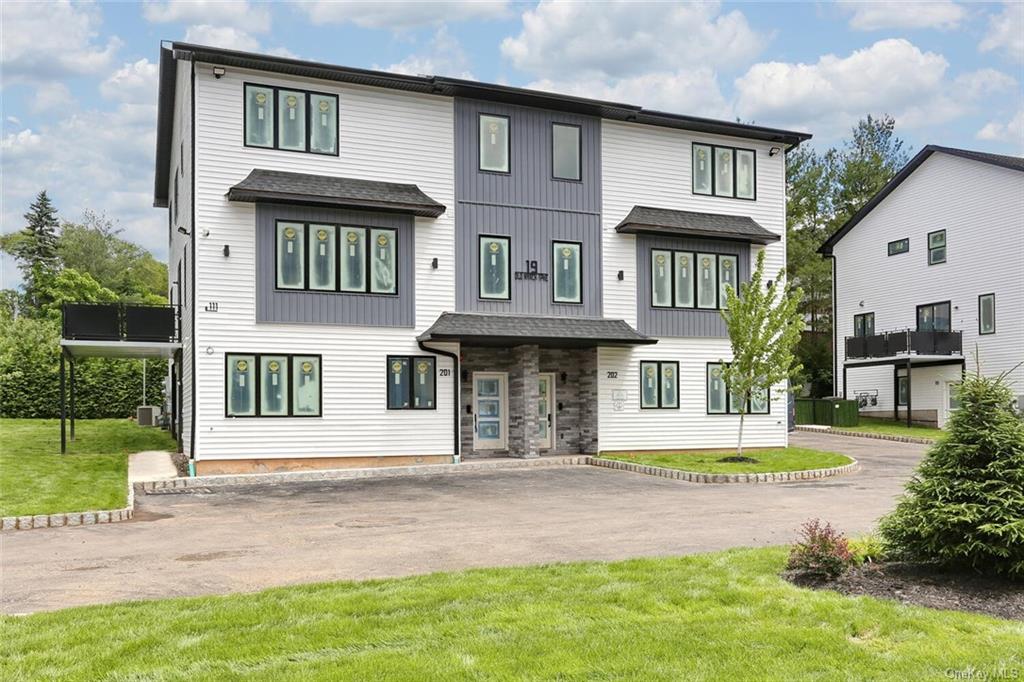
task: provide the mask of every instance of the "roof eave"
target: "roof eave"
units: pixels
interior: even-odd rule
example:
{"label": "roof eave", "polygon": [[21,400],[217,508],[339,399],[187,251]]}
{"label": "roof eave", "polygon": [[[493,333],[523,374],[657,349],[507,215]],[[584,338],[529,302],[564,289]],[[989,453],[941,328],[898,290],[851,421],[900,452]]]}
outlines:
{"label": "roof eave", "polygon": [[170,163],[174,118],[174,105],[176,98],[176,60],[170,48],[161,47],[159,63],[158,107],[157,118],[157,135],[155,161],[154,190],[154,207],[167,208],[169,203],[169,193]]}
{"label": "roof eave", "polygon": [[385,212],[410,214],[421,217],[437,218],[445,213],[446,207],[442,205],[409,204],[358,199],[326,197],[321,195],[299,195],[288,193],[240,189],[233,187],[225,194],[229,201],[260,203],[275,203],[350,209],[355,210],[368,210]]}
{"label": "roof eave", "polygon": [[764,235],[753,235],[730,233],[724,233],[711,230],[701,230],[685,228],[676,228],[638,223],[620,223],[615,229],[617,233],[630,234],[648,234],[660,236],[673,236],[703,238],[745,242],[764,245],[782,240],[780,236],[772,233]]}

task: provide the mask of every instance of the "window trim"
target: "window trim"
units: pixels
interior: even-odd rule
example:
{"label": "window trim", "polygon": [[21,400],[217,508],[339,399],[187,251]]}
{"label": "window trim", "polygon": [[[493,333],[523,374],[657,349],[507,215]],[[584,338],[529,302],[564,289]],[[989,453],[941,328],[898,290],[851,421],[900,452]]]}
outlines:
{"label": "window trim", "polygon": [[[386,358],[385,371],[386,380],[385,385],[385,406],[387,411],[405,411],[414,410],[419,411],[430,410],[437,411],[438,355],[400,355],[388,354]],[[431,407],[414,407],[412,378],[410,375],[409,390],[409,407],[392,407],[389,400],[388,381],[391,375],[390,368],[394,359],[405,359],[409,361],[410,373],[417,360],[429,360],[433,361],[434,377]]]}
{"label": "window trim", "polygon": [[[486,111],[477,111],[477,133],[476,137],[477,159],[477,171],[481,173],[485,173],[504,176],[510,176],[512,172],[512,135],[511,116],[504,114],[490,113]],[[506,120],[507,124],[506,154],[508,169],[506,171],[487,169],[482,168],[482,147],[481,143],[482,119],[485,116],[496,118],[502,118]]]}
{"label": "window trim", "polygon": [[[274,222],[274,292],[304,292],[320,294],[366,296],[377,296],[396,297],[400,295],[400,254],[398,240],[399,229],[394,227],[363,226],[321,221],[307,221],[276,218]],[[278,287],[277,271],[279,251],[278,226],[281,222],[303,225],[303,286],[299,288]],[[335,228],[335,243],[334,247],[335,267],[335,280],[333,289],[314,289],[310,287],[309,237],[312,225],[330,226]],[[391,231],[395,245],[395,289],[394,293],[371,291],[370,277],[372,258],[372,250],[369,244],[371,230]],[[365,279],[363,291],[340,290],[341,232],[346,229],[355,229],[364,231],[364,267]]]}
{"label": "window trim", "polygon": [[[917,305],[915,311],[915,331],[931,331],[952,332],[952,308],[950,300],[945,300],[932,303]],[[930,330],[924,330],[920,329],[920,310],[923,308],[933,307],[947,305],[949,312],[949,320],[950,328],[946,330],[938,330],[934,329]],[[933,309],[933,321],[935,317]]]}
{"label": "window trim", "polygon": [[908,377],[904,374],[902,375],[897,375],[895,403],[897,407],[903,407],[907,406],[907,401],[901,397],[901,386],[906,383],[909,391]]}
{"label": "window trim", "polygon": [[[691,181],[691,194],[703,197],[710,197],[722,199],[735,199],[743,201],[757,201],[757,149],[692,141],[690,159]],[[705,193],[696,191],[696,176],[693,170],[693,161],[697,146],[711,148],[711,179],[710,192]],[[716,151],[720,149],[727,149],[733,151],[732,186],[732,195],[721,195],[717,194],[716,168],[717,164],[717,156]],[[737,195],[737,184],[738,172],[737,153],[741,151],[751,153],[753,162],[753,194],[750,198]]]}
{"label": "window trim", "polygon": [[[947,250],[948,244],[946,233],[946,229],[940,229],[928,233],[926,242],[927,250],[927,262],[928,266],[936,265],[946,263],[948,254]],[[931,247],[931,238],[933,234],[943,234],[943,245],[940,247]],[[942,261],[932,261],[932,252],[941,248],[944,252]]]}
{"label": "window trim", "polygon": [[[248,81],[243,81],[242,93],[243,103],[242,111],[243,117],[243,146],[250,148],[297,153],[306,153],[324,156],[340,157],[340,98],[338,94],[298,88],[274,86]],[[279,147],[279,137],[278,94],[280,90],[303,93],[305,101],[305,149],[288,149]],[[273,92],[273,142],[271,146],[248,144],[247,90],[250,87],[269,89]],[[310,99],[311,95],[333,98],[335,102],[336,122],[335,152],[327,152],[311,150],[311,132],[310,120],[311,112]]]}
{"label": "window trim", "polygon": [[[910,237],[889,241],[887,247],[887,256],[890,257],[910,252]],[[894,251],[893,246],[894,244],[906,243],[906,247],[902,250]]]}
{"label": "window trim", "polygon": [[[649,290],[649,307],[658,310],[671,310],[717,312],[723,310],[720,274],[722,256],[735,259],[737,272],[737,295],[739,295],[739,286],[743,283],[739,275],[739,265],[741,261],[741,253],[726,253],[714,251],[702,251],[694,249],[686,250],[677,250],[673,248],[667,248],[651,247],[648,251],[650,255],[648,262],[648,268],[651,278]],[[671,306],[655,305],[653,291],[654,282],[653,269],[654,251],[668,251],[671,255],[671,266],[669,270],[669,280],[671,295]],[[698,295],[697,258],[701,255],[707,255],[714,256],[716,265],[715,278],[715,307],[699,307],[698,302]],[[693,306],[676,306],[675,268],[675,257],[681,254],[691,255],[693,259]]]}
{"label": "window trim", "polygon": [[[224,417],[230,419],[271,419],[294,418],[306,419],[323,417],[323,359],[320,353],[293,353],[271,352],[264,353],[232,351],[224,353]],[[229,376],[230,360],[231,356],[252,356],[257,370],[257,376],[254,394],[254,415],[234,415],[229,413]],[[261,415],[262,384],[261,357],[266,356],[287,357],[288,396],[287,405],[287,414],[267,415]],[[313,415],[305,414],[294,414],[293,362],[295,357],[314,357],[318,359],[318,365],[320,373],[320,387],[318,398],[318,414]]]}
{"label": "window trim", "polygon": [[[737,416],[741,413],[733,408],[732,392],[728,390],[728,385],[725,386],[726,392],[726,412],[710,412],[708,377],[711,366],[717,366],[724,367],[732,364],[727,362],[706,362],[704,378],[705,378],[705,403],[707,416],[725,416],[732,415]],[[752,400],[748,398],[745,416],[756,415],[760,416],[772,414],[771,409],[771,386],[767,390],[766,401],[767,411],[763,412],[752,412]]]}
{"label": "window trim", "polygon": [[[551,240],[550,260],[551,276],[551,303],[554,305],[583,305],[583,267],[584,263],[583,250],[583,242],[579,241],[556,239]],[[578,285],[579,300],[575,301],[559,301],[555,299],[556,281],[555,255],[556,245],[560,244],[571,245],[577,245],[579,248],[579,265],[578,272],[579,280]]]}
{"label": "window trim", "polygon": [[[513,281],[511,269],[512,256],[511,251],[511,235],[485,234],[478,234],[476,253],[477,266],[476,273],[476,285],[478,301],[489,302],[510,302],[512,298],[512,283]],[[508,296],[504,298],[498,297],[484,297],[482,290],[481,279],[483,264],[480,257],[482,242],[485,239],[500,239],[505,241],[507,245],[506,254],[507,252],[508,268],[507,276],[508,278]]]}
{"label": "window trim", "polygon": [[[995,335],[997,330],[996,319],[996,294],[992,292],[990,293],[982,294],[978,296],[978,332],[979,336],[986,335]],[[990,297],[992,301],[992,326],[991,331],[983,331],[982,321],[983,315],[982,299],[986,298]]]}
{"label": "window trim", "polygon": [[862,318],[867,319],[870,315],[871,321],[872,336],[874,335],[875,323],[875,312],[865,312],[865,313],[854,314],[853,335],[854,338],[866,338],[869,334],[859,335],[857,333],[857,324],[858,318]]}
{"label": "window trim", "polygon": [[[558,121],[551,121],[550,125],[551,137],[551,181],[578,183],[582,184],[583,180],[583,165],[582,161],[583,151],[583,142],[582,138],[583,126],[579,124],[570,123]],[[577,163],[579,178],[574,178],[560,177],[555,174],[555,147],[554,128],[558,127],[575,128],[577,132]]]}
{"label": "window trim", "polygon": [[[640,359],[638,365],[640,369],[639,377],[640,389],[639,397],[641,410],[679,410],[681,401],[680,390],[679,361],[648,360]],[[644,379],[643,372],[643,366],[646,364],[653,364],[657,366],[657,406],[645,406],[643,399],[643,383]],[[673,365],[675,368],[673,377],[675,382],[676,405],[672,406],[665,406],[662,404],[663,392],[662,382],[663,374],[663,365]]]}

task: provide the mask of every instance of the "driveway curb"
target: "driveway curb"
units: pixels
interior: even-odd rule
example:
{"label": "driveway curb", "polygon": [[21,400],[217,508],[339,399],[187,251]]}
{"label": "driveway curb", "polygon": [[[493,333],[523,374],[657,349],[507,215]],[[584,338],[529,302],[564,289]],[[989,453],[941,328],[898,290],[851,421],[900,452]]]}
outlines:
{"label": "driveway curb", "polygon": [[799,425],[795,427],[798,431],[831,435],[838,435],[908,443],[922,444],[929,445],[936,443],[937,439],[921,438],[877,433],[853,431],[841,429],[827,428],[810,428]]}
{"label": "driveway curb", "polygon": [[51,527],[84,526],[117,522],[130,520],[134,515],[134,486],[129,482],[127,496],[127,506],[122,508],[110,510],[88,511],[39,515],[11,516],[0,518],[0,531],[27,530]]}
{"label": "driveway curb", "polygon": [[850,464],[830,468],[787,472],[731,474],[690,472],[681,470],[636,464],[619,460],[592,458],[590,464],[609,468],[703,484],[758,483],[766,483],[787,482],[828,478],[856,471],[861,467],[855,459]]}

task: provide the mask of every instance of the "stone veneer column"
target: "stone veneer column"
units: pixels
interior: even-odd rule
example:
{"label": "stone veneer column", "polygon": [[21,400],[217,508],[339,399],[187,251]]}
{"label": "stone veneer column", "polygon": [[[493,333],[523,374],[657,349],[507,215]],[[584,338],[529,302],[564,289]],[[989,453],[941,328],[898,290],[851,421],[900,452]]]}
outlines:
{"label": "stone veneer column", "polygon": [[535,345],[524,345],[512,348],[513,363],[509,378],[509,386],[508,447],[510,456],[522,458],[539,458],[538,439],[539,364],[539,347]]}
{"label": "stone veneer column", "polygon": [[597,360],[598,348],[580,350],[579,358],[579,411],[580,433],[580,450],[582,454],[596,454],[598,450],[598,364]]}

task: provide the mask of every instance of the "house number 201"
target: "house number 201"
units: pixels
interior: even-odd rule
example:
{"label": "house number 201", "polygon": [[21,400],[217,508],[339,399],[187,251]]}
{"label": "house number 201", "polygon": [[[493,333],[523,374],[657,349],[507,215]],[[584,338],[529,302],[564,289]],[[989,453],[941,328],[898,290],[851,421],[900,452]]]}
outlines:
{"label": "house number 201", "polygon": [[450,376],[451,372],[451,369],[446,368],[442,368],[440,369],[439,370],[439,375],[443,377],[445,377]]}

